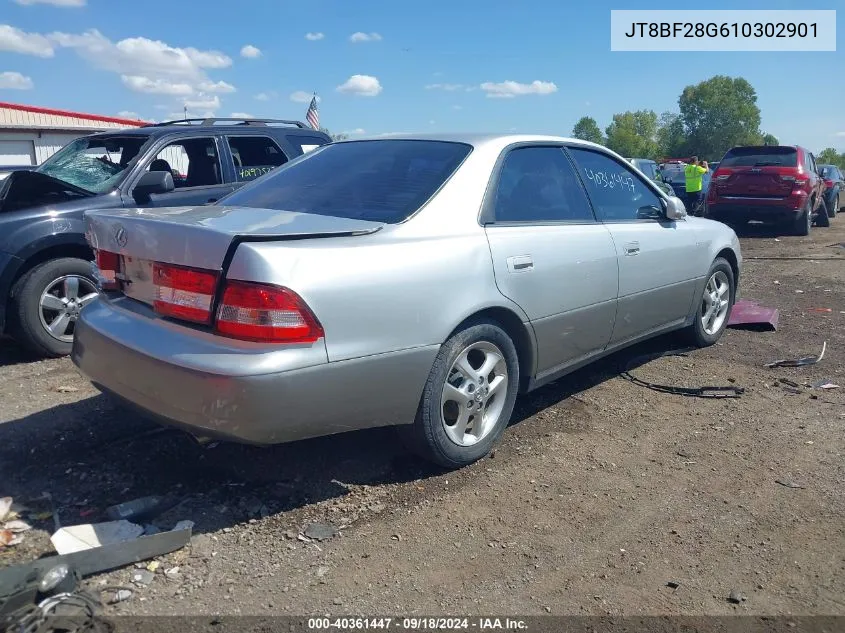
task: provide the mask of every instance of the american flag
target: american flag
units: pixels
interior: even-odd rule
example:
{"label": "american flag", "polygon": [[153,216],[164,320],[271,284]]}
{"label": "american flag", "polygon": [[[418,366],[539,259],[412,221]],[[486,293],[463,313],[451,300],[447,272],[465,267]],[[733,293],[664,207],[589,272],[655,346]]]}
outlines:
{"label": "american flag", "polygon": [[319,118],[316,93],[312,98],[308,109],[306,115],[306,120],[311,126],[315,130],[319,129]]}

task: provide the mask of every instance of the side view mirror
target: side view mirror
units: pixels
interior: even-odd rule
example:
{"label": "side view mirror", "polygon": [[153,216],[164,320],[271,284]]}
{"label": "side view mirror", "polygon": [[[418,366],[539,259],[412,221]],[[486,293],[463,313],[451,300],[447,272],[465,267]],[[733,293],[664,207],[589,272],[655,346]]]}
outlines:
{"label": "side view mirror", "polygon": [[687,216],[687,212],[683,201],[679,198],[675,196],[669,196],[666,202],[665,216],[670,220],[684,220]]}
{"label": "side view mirror", "polygon": [[151,171],[144,174],[132,190],[132,197],[139,203],[146,203],[150,201],[151,195],[167,193],[173,191],[175,187],[172,175],[169,171]]}

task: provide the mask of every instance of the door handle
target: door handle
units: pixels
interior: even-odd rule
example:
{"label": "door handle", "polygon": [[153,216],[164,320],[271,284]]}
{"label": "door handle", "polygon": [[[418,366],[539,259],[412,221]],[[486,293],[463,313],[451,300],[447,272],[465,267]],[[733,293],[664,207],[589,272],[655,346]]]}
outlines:
{"label": "door handle", "polygon": [[624,245],[624,252],[626,256],[633,256],[639,254],[640,250],[639,243],[637,242],[632,242]]}
{"label": "door handle", "polygon": [[522,256],[515,256],[507,258],[507,264],[509,272],[515,273],[528,271],[532,269],[534,265],[532,257],[529,255],[524,255]]}

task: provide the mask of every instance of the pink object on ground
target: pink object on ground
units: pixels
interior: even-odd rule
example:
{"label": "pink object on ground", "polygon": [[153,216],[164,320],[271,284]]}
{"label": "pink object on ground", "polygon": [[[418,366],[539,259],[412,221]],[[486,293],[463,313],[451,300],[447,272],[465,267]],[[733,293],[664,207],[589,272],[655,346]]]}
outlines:
{"label": "pink object on ground", "polygon": [[733,307],[730,319],[728,323],[728,327],[748,326],[769,326],[773,331],[777,329],[779,314],[778,309],[761,306],[752,301],[744,300],[739,300]]}

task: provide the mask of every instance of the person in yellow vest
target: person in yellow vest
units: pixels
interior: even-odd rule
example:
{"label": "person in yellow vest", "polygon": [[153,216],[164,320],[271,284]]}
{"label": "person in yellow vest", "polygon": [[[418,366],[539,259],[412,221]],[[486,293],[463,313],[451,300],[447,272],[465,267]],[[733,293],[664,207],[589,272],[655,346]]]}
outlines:
{"label": "person in yellow vest", "polygon": [[687,203],[687,209],[689,213],[703,200],[703,176],[710,170],[707,161],[699,161],[697,156],[693,156],[690,163],[684,168]]}

